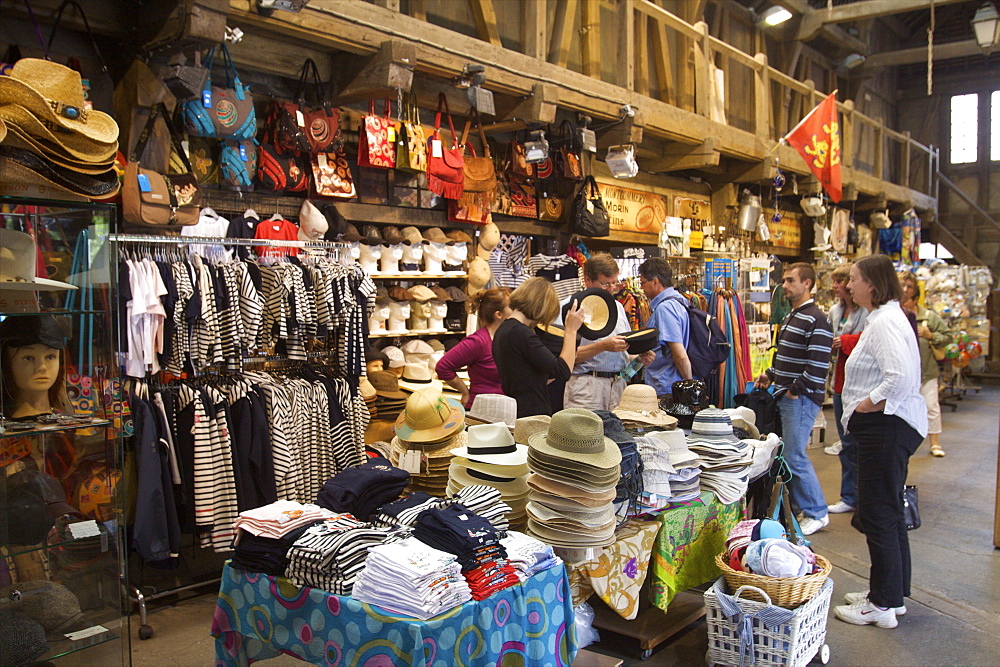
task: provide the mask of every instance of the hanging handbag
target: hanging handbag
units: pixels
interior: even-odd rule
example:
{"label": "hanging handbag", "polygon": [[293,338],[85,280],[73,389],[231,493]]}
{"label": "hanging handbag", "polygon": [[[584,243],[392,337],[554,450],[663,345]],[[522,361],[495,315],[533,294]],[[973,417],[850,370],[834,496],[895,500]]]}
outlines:
{"label": "hanging handbag", "polygon": [[174,96],[180,101],[184,101],[198,97],[205,88],[209,74],[208,69],[202,66],[200,51],[194,51],[194,65],[189,65],[185,62],[174,62],[161,71],[161,77],[163,82]]}
{"label": "hanging handbag", "polygon": [[492,214],[490,209],[479,204],[475,203],[466,204],[464,199],[459,201],[448,200],[448,221],[457,222],[479,225],[483,225],[492,222]]}
{"label": "hanging handbag", "polygon": [[[428,143],[428,164],[427,173],[429,190],[445,198],[456,200],[460,198],[464,190],[465,175],[463,149],[459,144],[445,94],[440,92],[435,120],[434,131]],[[451,132],[451,147],[446,149],[442,141],[440,129],[441,125],[442,110],[446,113],[448,125]]]}
{"label": "hanging handbag", "polygon": [[535,178],[535,165],[527,163],[524,144],[518,140],[516,134],[509,144],[510,158],[507,172],[517,178],[524,179],[531,179]]}
{"label": "hanging handbag", "polygon": [[[217,185],[220,181],[220,142],[216,140],[197,137],[189,137],[186,143],[188,156],[199,185]],[[175,150],[171,150],[170,163],[170,171],[177,172],[183,171],[183,162]]]}
{"label": "hanging handbag", "polygon": [[[161,102],[153,107],[146,124],[126,165],[122,188],[122,212],[124,221],[136,225],[159,226],[183,226],[196,224],[199,216],[200,195],[196,177],[165,106]],[[166,121],[171,140],[187,172],[182,174],[163,174],[141,167],[141,158],[156,120],[161,114]]]}
{"label": "hanging handbag", "polygon": [[238,191],[252,191],[254,178],[257,172],[258,160],[258,148],[259,144],[256,139],[246,141],[226,140],[221,144],[220,159],[221,185],[227,188]]}
{"label": "hanging handbag", "polygon": [[913,530],[918,529],[921,525],[918,503],[918,490],[916,485],[904,485],[902,492],[903,504],[904,520],[907,530]]}
{"label": "hanging handbag", "polygon": [[273,144],[267,143],[259,145],[257,168],[257,183],[265,190],[273,192],[297,192],[306,191],[309,186],[309,175],[304,164],[303,158],[295,153],[279,151]]}
{"label": "hanging handbag", "polygon": [[358,166],[390,169],[395,168],[396,163],[395,152],[395,126],[391,118],[391,101],[386,97],[385,102],[385,117],[375,116],[373,100],[369,102],[369,114],[363,118],[359,134],[358,155]]}
{"label": "hanging handbag", "polygon": [[397,139],[396,156],[396,169],[412,172],[425,172],[427,168],[427,147],[426,134],[423,127],[420,123],[415,94],[411,90],[407,100],[405,117],[401,122]]}
{"label": "hanging handbag", "polygon": [[575,134],[571,123],[566,119],[560,126],[560,146],[557,156],[557,167],[559,175],[563,178],[573,181],[581,181],[584,177],[582,167],[581,153],[575,149],[573,138]]}
{"label": "hanging handbag", "polygon": [[[275,144],[280,150],[319,153],[328,151],[340,141],[340,117],[339,110],[331,105],[329,98],[319,76],[318,68],[312,59],[306,59],[302,65],[294,100],[290,102],[274,102],[269,121],[274,132]],[[308,104],[306,97],[309,78],[312,78],[315,104]]]}
{"label": "hanging handbag", "polygon": [[507,181],[511,202],[511,215],[520,217],[533,218],[537,218],[538,214],[537,206],[537,202],[534,185],[514,178],[508,178]]}
{"label": "hanging handbag", "polygon": [[210,72],[199,98],[185,102],[182,107],[184,122],[188,133],[195,136],[223,139],[249,140],[254,138],[257,132],[256,115],[251,94],[243,86],[234,66],[227,46],[223,44],[222,49],[226,74],[226,88],[211,86],[211,71],[215,54],[214,48],[210,51],[206,61],[206,67]]}
{"label": "hanging handbag", "polygon": [[349,165],[343,153],[319,153],[312,156],[311,165],[313,176],[313,187],[317,196],[348,199],[356,197],[356,191]]}
{"label": "hanging handbag", "polygon": [[572,211],[572,232],[585,237],[601,237],[610,235],[610,218],[606,209],[595,179],[588,175],[578,188],[573,200]]}
{"label": "hanging handbag", "polygon": [[[472,107],[463,132],[460,144],[463,148],[469,148],[471,156],[463,155],[463,168],[464,178],[461,202],[467,208],[474,207],[484,209],[488,213],[494,197],[497,185],[495,167],[477,109]],[[473,122],[477,127],[484,153],[482,157],[476,156],[474,147],[466,141]]]}
{"label": "hanging handbag", "polygon": [[81,74],[81,79],[84,90],[85,105],[88,109],[92,108],[110,114],[114,113],[113,95],[115,86],[89,24],[87,17],[79,3],[74,0],[63,0],[56,13],[56,18],[52,26],[46,47],[49,54],[52,52],[53,40],[60,25],[63,14],[67,7],[71,7],[76,10],[84,26],[88,41],[96,57],[98,68],[84,67],[79,58],[74,57],[70,59],[67,65]]}
{"label": "hanging handbag", "polygon": [[538,195],[537,199],[538,209],[538,219],[547,222],[560,222],[564,219],[565,213],[565,199],[556,195],[552,192],[547,190],[541,190]]}

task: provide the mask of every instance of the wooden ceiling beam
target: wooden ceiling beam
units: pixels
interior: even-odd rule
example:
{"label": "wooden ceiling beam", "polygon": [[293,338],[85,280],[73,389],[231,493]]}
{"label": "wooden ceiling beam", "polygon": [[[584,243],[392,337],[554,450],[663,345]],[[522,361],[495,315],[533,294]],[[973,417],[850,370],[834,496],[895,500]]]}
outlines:
{"label": "wooden ceiling beam", "polygon": [[831,11],[825,8],[810,9],[803,14],[803,21],[800,27],[800,33],[814,36],[822,26],[859,21],[926,9],[930,9],[932,5],[937,8],[950,4],[964,2],[968,0],[862,0],[862,1],[834,6]]}
{"label": "wooden ceiling beam", "polygon": [[[365,64],[359,68],[342,68],[342,72],[357,72],[346,84],[341,86],[337,99],[338,104],[347,104],[357,101],[389,96],[395,98],[397,88],[408,92],[412,86],[413,70],[417,61],[416,48],[413,44],[399,40],[386,40],[372,56],[364,58]],[[355,58],[359,56],[347,56]]]}
{"label": "wooden ceiling beam", "polygon": [[707,167],[714,167],[719,165],[721,154],[715,147],[715,140],[712,136],[704,140],[701,144],[693,145],[675,143],[666,148],[658,158],[640,161],[640,165],[643,170],[655,173],[663,173],[675,171],[703,169]]}
{"label": "wooden ceiling beam", "polygon": [[497,18],[493,0],[471,0],[471,7],[478,34],[481,39],[497,46],[501,45],[497,21]]}
{"label": "wooden ceiling beam", "polygon": [[[927,58],[927,45],[924,46],[872,54],[861,67],[859,73],[882,68],[925,62]],[[933,57],[934,61],[963,57],[979,55],[983,53],[975,39],[935,44],[933,48]]]}

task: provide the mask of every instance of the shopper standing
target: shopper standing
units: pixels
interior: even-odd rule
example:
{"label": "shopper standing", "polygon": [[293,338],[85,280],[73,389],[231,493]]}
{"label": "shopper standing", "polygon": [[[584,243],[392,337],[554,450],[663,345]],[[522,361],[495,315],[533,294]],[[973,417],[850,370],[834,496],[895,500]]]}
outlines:
{"label": "shopper standing", "polygon": [[[460,392],[463,405],[469,409],[477,395],[502,393],[501,383],[492,352],[492,341],[498,327],[510,315],[509,298],[510,290],[506,288],[494,288],[475,294],[469,303],[470,312],[476,313],[480,329],[462,340],[438,360],[435,369],[438,377],[448,385]],[[469,386],[455,373],[462,368],[468,368]]]}
{"label": "shopper standing", "polygon": [[[844,370],[846,361],[858,340],[868,314],[866,310],[856,305],[847,287],[850,276],[850,267],[845,265],[839,267],[832,272],[833,291],[838,300],[831,309],[829,316],[833,337],[832,343],[834,372],[832,397],[837,431],[840,437],[838,454],[842,470],[842,477],[839,502],[827,507],[831,514],[851,512],[856,508],[856,479],[857,457],[856,441],[852,435],[846,432],[840,421],[843,413],[842,391],[844,380]],[[830,446],[825,451],[830,452]]]}
{"label": "shopper standing", "polygon": [[565,333],[561,353],[557,356],[552,354],[534,331],[536,324],[549,325],[559,312],[559,301],[552,284],[540,276],[524,281],[510,296],[511,315],[499,325],[493,337],[492,352],[500,376],[503,393],[516,399],[518,404],[517,417],[552,414],[546,385],[552,379],[567,380],[576,355],[576,335],[583,320],[583,312],[573,303],[565,319]]}
{"label": "shopper standing", "polygon": [[856,304],[869,310],[865,328],[856,347],[846,363],[843,397],[844,408],[843,425],[858,441],[858,503],[856,517],[860,529],[866,536],[871,562],[868,592],[848,594],[845,598],[849,604],[836,607],[833,613],[842,620],[857,625],[872,624],[885,628],[896,627],[896,613],[905,613],[904,600],[910,593],[910,552],[903,508],[902,490],[907,477],[908,461],[927,433],[926,405],[920,393],[919,347],[900,304],[903,291],[890,260],[884,254],[861,258],[852,268],[849,286]]}
{"label": "shopper standing", "polygon": [[816,279],[813,266],[799,261],[784,270],[782,286],[792,309],[779,329],[774,365],[756,379],[756,386],[767,389],[773,382],[781,420],[784,441],[783,456],[791,472],[790,495],[794,508],[802,513],[801,530],[807,536],[829,525],[828,509],[820,484],[807,452],[810,433],[823,403],[832,343],[832,331],[826,316],[814,302],[811,295]]}
{"label": "shopper standing", "polygon": [[903,272],[899,276],[903,294],[902,306],[905,312],[911,312],[916,320],[921,366],[921,391],[927,407],[928,433],[931,454],[936,457],[944,457],[945,453],[939,442],[939,438],[942,428],[938,381],[940,370],[932,348],[942,348],[952,341],[950,331],[941,317],[935,312],[919,304],[921,289],[914,274]]}
{"label": "shopper standing", "polygon": [[646,326],[658,330],[658,343],[654,359],[646,367],[645,382],[654,387],[658,396],[671,395],[674,381],[692,378],[692,367],[686,350],[689,340],[689,320],[684,298],[673,286],[671,268],[665,259],[653,257],[643,262],[638,269],[641,289],[650,302],[651,315]]}
{"label": "shopper standing", "polygon": [[[571,376],[567,382],[564,395],[564,409],[573,407],[611,411],[617,407],[626,383],[618,375],[629,362],[629,356],[626,351],[628,346],[623,334],[632,331],[622,304],[615,300],[617,322],[611,335],[578,346]],[[603,289],[613,294],[619,285],[619,268],[615,259],[606,253],[595,253],[584,264],[584,284],[587,289]],[[647,363],[653,359],[653,353],[648,353],[642,357]]]}

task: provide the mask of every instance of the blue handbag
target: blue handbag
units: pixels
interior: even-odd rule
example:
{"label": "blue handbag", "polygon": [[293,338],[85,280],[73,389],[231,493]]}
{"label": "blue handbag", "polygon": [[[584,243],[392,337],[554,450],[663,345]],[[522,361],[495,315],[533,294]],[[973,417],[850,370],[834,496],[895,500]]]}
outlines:
{"label": "blue handbag", "polygon": [[241,191],[253,191],[253,178],[257,172],[258,158],[258,148],[259,144],[255,138],[247,141],[225,140],[222,144],[220,156],[221,183],[225,188]]}
{"label": "blue handbag", "polygon": [[226,88],[211,85],[211,73],[215,52],[215,47],[210,51],[206,59],[206,67],[209,73],[200,97],[184,102],[181,110],[187,132],[192,136],[221,139],[250,140],[255,137],[257,130],[256,116],[252,96],[240,81],[227,46],[223,43],[222,47],[226,76]]}

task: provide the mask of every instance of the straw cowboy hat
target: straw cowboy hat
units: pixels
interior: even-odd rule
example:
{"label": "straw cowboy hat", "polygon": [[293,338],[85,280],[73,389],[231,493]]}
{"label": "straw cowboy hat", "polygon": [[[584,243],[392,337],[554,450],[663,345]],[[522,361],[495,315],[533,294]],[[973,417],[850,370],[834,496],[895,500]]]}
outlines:
{"label": "straw cowboy hat", "polygon": [[109,143],[95,141],[85,136],[66,131],[53,131],[49,125],[19,103],[2,103],[0,107],[0,117],[7,126],[10,133],[17,134],[21,139],[29,142],[33,148],[47,155],[52,155],[89,162],[112,162],[119,147],[117,140]]}
{"label": "straw cowboy hat", "polygon": [[621,452],[617,445],[610,439],[604,436],[603,423],[599,417],[590,410],[579,408],[570,408],[558,412],[553,416],[546,434],[536,433],[528,438],[529,448],[549,457],[561,459],[576,466],[580,465],[603,469],[609,469],[621,464]]}
{"label": "straw cowboy hat", "polygon": [[[21,127],[12,124],[7,127],[8,131],[7,138],[3,140],[6,145],[32,152],[59,166],[84,173],[94,174],[113,169],[117,152],[103,159],[83,159],[58,147],[51,144],[47,144],[37,138],[25,133]],[[3,110],[12,108],[8,107],[0,107],[0,118]]]}
{"label": "straw cowboy hat", "polygon": [[562,309],[563,321],[565,321],[570,308],[574,302],[579,304],[579,308],[584,314],[584,323],[580,326],[579,333],[582,337],[593,340],[605,337],[612,333],[617,324],[618,317],[617,306],[614,298],[607,290],[600,288],[589,288],[572,295]]}
{"label": "straw cowboy hat", "polygon": [[396,420],[395,431],[400,440],[411,442],[433,442],[455,434],[464,428],[464,409],[459,402],[443,396],[439,388],[430,387],[417,390],[407,399],[406,407]]}
{"label": "straw cowboy hat", "polygon": [[36,277],[36,268],[37,248],[30,234],[0,227],[0,289],[9,290],[44,291],[78,289],[77,287],[68,283]]}
{"label": "straw cowboy hat", "polygon": [[625,388],[618,406],[614,412],[621,420],[669,428],[675,428],[677,424],[677,419],[660,409],[655,389],[651,386],[644,384],[632,384]]}
{"label": "straw cowboy hat", "polygon": [[509,429],[504,422],[474,425],[467,427],[468,442],[467,446],[451,450],[453,455],[480,462],[507,466],[522,465],[527,462],[528,446],[516,444]]}
{"label": "straw cowboy hat", "polygon": [[467,420],[485,424],[501,423],[511,430],[515,428],[517,419],[516,417],[517,405],[516,399],[502,394],[478,394],[473,401],[472,405],[466,415]]}
{"label": "straw cowboy hat", "polygon": [[118,140],[118,125],[109,115],[99,111],[86,109],[81,77],[79,73],[68,67],[44,59],[22,58],[15,63],[8,76],[0,78],[0,104],[20,104],[42,120],[80,134],[97,142],[112,143]]}
{"label": "straw cowboy hat", "polygon": [[88,198],[106,198],[112,196],[119,190],[120,184],[117,174],[112,169],[94,175],[86,174],[61,167],[33,152],[4,144],[0,148],[0,172],[3,176],[2,181],[5,186],[13,184],[42,185]]}

